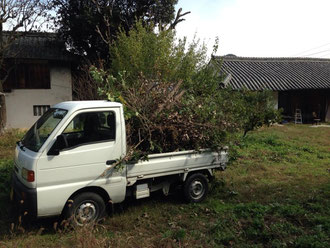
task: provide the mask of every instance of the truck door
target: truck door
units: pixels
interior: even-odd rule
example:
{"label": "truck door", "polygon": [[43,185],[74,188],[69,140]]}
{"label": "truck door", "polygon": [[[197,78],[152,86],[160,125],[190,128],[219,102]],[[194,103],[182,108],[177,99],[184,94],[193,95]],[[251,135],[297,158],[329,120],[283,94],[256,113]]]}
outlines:
{"label": "truck door", "polygon": [[[66,202],[73,193],[82,188],[89,187],[100,187],[106,190],[113,202],[119,202],[124,199],[126,191],[126,179],[124,170],[113,169],[109,169],[114,162],[119,159],[122,154],[121,119],[119,108],[101,110],[83,110],[75,113],[63,126],[56,139],[43,153],[38,162],[37,167],[37,181],[38,216],[43,216],[59,214],[62,210]],[[48,155],[55,145],[59,150],[59,155]]]}

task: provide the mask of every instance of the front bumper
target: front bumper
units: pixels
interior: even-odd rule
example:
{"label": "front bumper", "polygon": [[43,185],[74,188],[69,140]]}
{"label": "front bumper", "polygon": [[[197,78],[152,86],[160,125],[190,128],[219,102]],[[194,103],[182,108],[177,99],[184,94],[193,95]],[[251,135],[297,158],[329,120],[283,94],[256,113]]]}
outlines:
{"label": "front bumper", "polygon": [[20,216],[22,216],[34,219],[37,217],[37,193],[36,189],[27,187],[22,183],[20,181],[17,177],[15,173],[12,178],[13,194],[13,200],[17,208],[18,213],[16,213]]}

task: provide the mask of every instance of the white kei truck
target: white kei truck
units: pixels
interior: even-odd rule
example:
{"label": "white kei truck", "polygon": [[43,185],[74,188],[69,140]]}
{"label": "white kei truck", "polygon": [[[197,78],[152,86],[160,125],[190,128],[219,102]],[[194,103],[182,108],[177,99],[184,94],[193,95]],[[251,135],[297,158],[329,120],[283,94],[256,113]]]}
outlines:
{"label": "white kei truck", "polygon": [[20,209],[24,209],[24,214],[34,218],[60,215],[73,219],[75,224],[80,225],[97,220],[104,216],[108,205],[123,202],[128,195],[137,199],[148,197],[152,191],[161,190],[166,196],[173,185],[181,185],[186,199],[190,202],[199,202],[204,199],[208,191],[208,181],[212,178],[215,169],[225,169],[228,158],[227,149],[222,149],[221,152],[203,151],[183,151],[148,155],[148,160],[124,164],[118,167],[113,165],[126,155],[126,134],[123,107],[120,103],[105,101],[70,101],[56,104],[44,113],[17,144],[15,151],[12,198],[20,205]]}

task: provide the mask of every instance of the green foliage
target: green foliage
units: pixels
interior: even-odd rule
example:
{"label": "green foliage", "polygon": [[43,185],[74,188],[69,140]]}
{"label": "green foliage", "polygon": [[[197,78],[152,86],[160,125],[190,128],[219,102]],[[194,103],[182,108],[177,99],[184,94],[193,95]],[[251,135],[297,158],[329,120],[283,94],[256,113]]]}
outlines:
{"label": "green foliage", "polygon": [[[315,167],[315,171],[318,171],[317,164],[316,162],[325,161],[330,161],[330,155],[328,151],[322,147],[320,149],[316,149],[314,144],[309,143],[306,141],[300,141],[298,140],[288,141],[282,138],[284,134],[279,135],[278,133],[274,134],[268,134],[260,133],[258,136],[254,135],[247,135],[244,140],[240,144],[240,148],[244,148],[242,149],[236,154],[235,159],[242,158],[246,158],[257,157],[263,161],[279,163],[290,163],[292,162],[298,164],[304,163],[305,164],[310,164]],[[260,151],[263,150],[262,156],[260,156]]]}
{"label": "green foliage", "polygon": [[[112,60],[112,64],[109,72],[116,77],[120,73],[124,71],[127,72],[126,82],[128,87],[139,87],[140,83],[138,79],[142,76],[148,79],[159,80],[167,82],[177,82],[182,80],[185,86],[191,85],[197,87],[194,81],[197,77],[202,75],[196,69],[203,68],[206,75],[205,65],[207,64],[206,57],[206,48],[203,44],[201,47],[197,41],[187,45],[186,39],[175,41],[175,32],[172,30],[154,32],[154,26],[145,27],[139,21],[134,28],[130,31],[128,35],[122,30],[118,36],[118,39],[113,46],[110,47],[110,51]],[[208,89],[210,93],[213,89]],[[192,89],[196,90],[199,88],[192,88]]]}
{"label": "green foliage", "polygon": [[163,235],[164,238],[170,238],[174,239],[178,241],[180,241],[184,240],[184,239],[186,235],[186,231],[183,229],[179,229],[177,230],[167,230]]}
{"label": "green foliage", "polygon": [[[11,180],[13,169],[13,161],[8,159],[0,159],[0,226],[5,227],[3,226],[8,226],[6,222],[8,221],[9,217],[10,208],[9,201],[9,195],[11,188]],[[0,235],[5,231],[0,228]]]}
{"label": "green foliage", "polygon": [[98,0],[94,1],[88,0],[54,0],[55,6],[58,7],[58,13],[59,17],[57,21],[59,28],[59,33],[69,46],[71,51],[87,59],[93,63],[100,59],[109,59],[108,43],[113,42],[116,38],[120,28],[128,32],[137,19],[143,19],[145,23],[151,22],[162,25],[168,24],[173,20],[175,11],[174,5],[177,3],[177,0],[162,0],[158,1],[152,0],[127,1],[119,0],[114,1],[106,0]]}
{"label": "green foliage", "polygon": [[242,123],[244,132],[244,136],[249,132],[266,124],[267,125],[273,124],[281,121],[281,114],[280,116],[281,111],[275,110],[275,103],[273,100],[271,91],[265,90],[260,92],[256,91],[251,91],[243,89],[238,92],[240,95],[239,97],[242,101],[241,105],[243,108],[241,112]]}
{"label": "green foliage", "polygon": [[12,159],[14,156],[14,152],[16,144],[16,142],[22,138],[25,133],[25,132],[22,131],[18,129],[11,129],[7,130],[1,134],[0,135],[0,160],[3,159]]}
{"label": "green foliage", "polygon": [[112,101],[119,101],[124,104],[127,123],[128,144],[134,147],[139,145],[138,149],[143,152],[163,152],[181,149],[197,149],[201,147],[217,147],[224,143],[226,134],[221,127],[226,127],[225,122],[221,120],[217,102],[220,98],[218,88],[219,79],[213,73],[207,63],[205,46],[195,42],[188,45],[185,39],[176,41],[174,31],[170,30],[155,32],[153,26],[144,27],[139,21],[134,29],[130,30],[128,36],[123,30],[118,36],[118,40],[110,47],[112,64],[108,70],[92,68],[91,72],[95,80],[100,84],[99,93]]}
{"label": "green foliage", "polygon": [[[303,208],[297,203],[292,205],[282,204],[262,204],[253,202],[251,203],[239,204],[217,210],[217,213],[221,216],[220,220],[211,227],[212,234],[217,245],[229,245],[235,243],[240,243],[244,240],[245,244],[279,247],[288,246],[294,244],[295,247],[326,247],[327,240],[326,231],[321,226],[306,220],[313,216],[313,213]],[[329,221],[328,217],[321,221]]]}
{"label": "green foliage", "polygon": [[13,161],[11,160],[0,160],[0,183],[1,181],[0,188],[1,196],[6,195],[8,195],[9,192],[11,187],[11,179],[13,168]]}
{"label": "green foliage", "polygon": [[158,30],[156,33],[154,25],[146,26],[140,20],[128,33],[124,30],[120,31],[115,42],[110,47],[112,65],[107,70],[105,65],[99,69],[95,67],[91,67],[91,73],[94,79],[100,86],[98,91],[100,95],[111,101],[119,101],[124,105],[127,124],[128,144],[143,153],[172,151],[176,150],[197,149],[208,147],[215,150],[224,145],[234,141],[237,137],[237,133],[242,131],[247,132],[275,120],[276,112],[270,102],[270,96],[269,92],[234,91],[228,88],[221,89],[219,85],[221,78],[209,63],[206,46],[197,40],[188,44],[186,39],[176,39],[174,30]]}

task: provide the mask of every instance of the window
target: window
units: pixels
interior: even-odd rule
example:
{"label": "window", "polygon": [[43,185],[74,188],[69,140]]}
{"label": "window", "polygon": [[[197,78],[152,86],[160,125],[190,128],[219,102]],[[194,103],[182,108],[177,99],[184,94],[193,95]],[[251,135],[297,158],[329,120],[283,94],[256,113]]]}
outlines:
{"label": "window", "polygon": [[27,148],[33,151],[38,152],[41,147],[59,123],[64,117],[67,113],[67,110],[57,109],[49,109],[30,129],[26,134],[22,140],[22,144]]}
{"label": "window", "polygon": [[18,63],[7,63],[6,67],[9,68],[6,73],[9,73],[8,77],[4,84],[4,90],[8,92],[12,89],[50,89],[50,74],[48,62],[43,60],[25,60]]}
{"label": "window", "polygon": [[50,105],[35,105],[34,104],[33,109],[34,116],[42,116],[50,107]]}
{"label": "window", "polygon": [[107,111],[103,112],[93,112],[78,114],[69,124],[64,131],[63,134],[67,140],[68,148],[78,146],[83,144],[97,142],[115,140],[115,132],[116,130],[115,113],[111,111]]}

